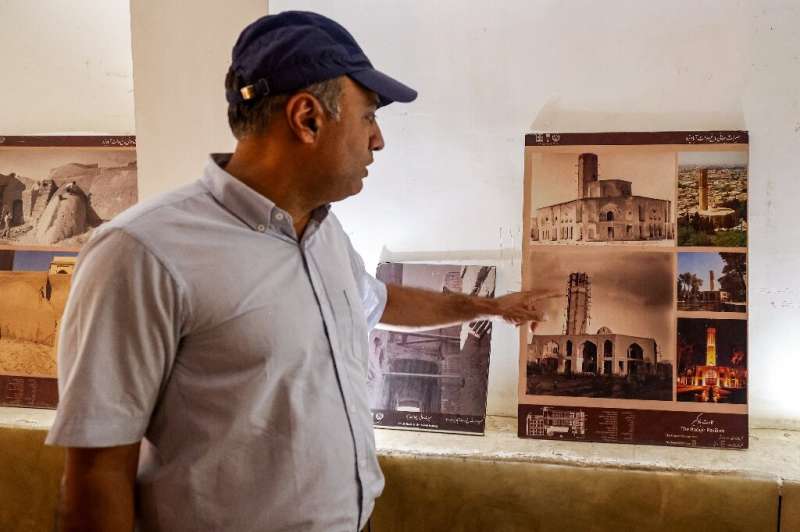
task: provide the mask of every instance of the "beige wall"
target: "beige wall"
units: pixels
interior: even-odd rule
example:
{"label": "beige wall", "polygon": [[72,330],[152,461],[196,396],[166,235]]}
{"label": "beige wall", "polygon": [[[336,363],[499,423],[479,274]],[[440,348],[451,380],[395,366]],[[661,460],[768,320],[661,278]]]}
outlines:
{"label": "beige wall", "polygon": [[227,127],[224,79],[230,60],[230,52],[240,31],[246,24],[267,13],[267,0],[199,0],[190,2],[175,0],[131,0],[131,27],[139,182],[139,199],[143,200],[157,193],[194,180],[199,176],[209,152],[232,150],[234,140]]}
{"label": "beige wall", "polygon": [[49,0],[45,1],[5,0],[0,3],[0,61],[2,68],[0,87],[0,135],[31,135],[64,132],[88,132],[130,134],[134,131],[133,86],[130,50],[130,24],[128,0]]}

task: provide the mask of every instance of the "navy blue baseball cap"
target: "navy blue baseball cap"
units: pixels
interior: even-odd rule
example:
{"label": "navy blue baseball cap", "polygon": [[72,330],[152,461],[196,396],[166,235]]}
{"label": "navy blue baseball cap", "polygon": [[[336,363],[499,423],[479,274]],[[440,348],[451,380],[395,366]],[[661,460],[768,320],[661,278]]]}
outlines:
{"label": "navy blue baseball cap", "polygon": [[411,102],[417,97],[417,91],[375,69],[353,37],[344,27],[332,20],[316,13],[299,11],[289,11],[260,18],[245,28],[240,35],[233,49],[231,67],[240,80],[238,90],[226,90],[226,100],[233,104],[257,100],[268,94],[290,93],[315,83],[345,75],[379,96],[379,105],[383,106],[393,102]]}

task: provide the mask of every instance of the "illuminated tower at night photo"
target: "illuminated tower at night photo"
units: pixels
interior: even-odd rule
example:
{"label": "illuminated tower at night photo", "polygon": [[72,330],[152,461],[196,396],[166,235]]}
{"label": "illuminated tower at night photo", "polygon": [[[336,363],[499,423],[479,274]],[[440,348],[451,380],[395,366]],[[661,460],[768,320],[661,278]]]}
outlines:
{"label": "illuminated tower at night photo", "polygon": [[678,363],[677,396],[678,401],[688,401],[747,404],[747,333],[745,320],[729,319],[688,319],[680,318],[678,322]]}

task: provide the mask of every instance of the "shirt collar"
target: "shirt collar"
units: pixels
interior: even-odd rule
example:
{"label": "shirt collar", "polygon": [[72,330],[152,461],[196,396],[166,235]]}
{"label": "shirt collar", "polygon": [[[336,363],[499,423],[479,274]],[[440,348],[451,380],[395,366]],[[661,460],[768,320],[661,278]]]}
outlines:
{"label": "shirt collar", "polygon": [[[222,206],[254,230],[264,232],[269,229],[294,235],[291,216],[277,206],[269,199],[254,190],[224,170],[225,166],[231,158],[232,153],[215,153],[210,156],[201,179],[202,183]],[[330,209],[328,204],[312,211],[311,220],[320,224],[324,220]]]}

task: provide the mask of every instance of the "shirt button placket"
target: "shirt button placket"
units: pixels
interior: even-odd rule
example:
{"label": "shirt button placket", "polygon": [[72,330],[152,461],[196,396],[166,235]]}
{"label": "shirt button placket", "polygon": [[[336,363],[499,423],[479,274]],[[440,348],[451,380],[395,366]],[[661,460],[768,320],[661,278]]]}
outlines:
{"label": "shirt button placket", "polygon": [[[337,348],[331,345],[332,353],[335,360],[336,369],[339,379],[341,391],[346,408],[349,413],[349,426],[353,439],[357,471],[362,490],[364,489],[363,471],[366,467],[365,449],[363,447],[362,442],[360,425],[357,419],[357,409],[353,402],[347,387],[345,375],[343,375],[345,369],[341,366],[338,353]],[[310,247],[310,240],[303,239],[300,245],[301,252],[308,268],[310,278],[315,291],[317,293],[317,286],[323,286],[320,272],[316,271],[315,264]],[[283,217],[281,213],[276,213],[273,217],[276,221],[279,216]]]}

